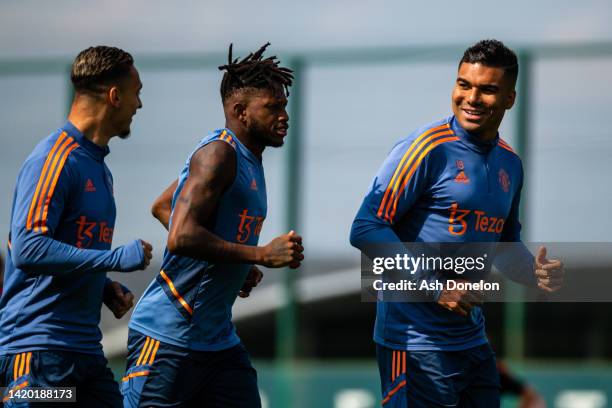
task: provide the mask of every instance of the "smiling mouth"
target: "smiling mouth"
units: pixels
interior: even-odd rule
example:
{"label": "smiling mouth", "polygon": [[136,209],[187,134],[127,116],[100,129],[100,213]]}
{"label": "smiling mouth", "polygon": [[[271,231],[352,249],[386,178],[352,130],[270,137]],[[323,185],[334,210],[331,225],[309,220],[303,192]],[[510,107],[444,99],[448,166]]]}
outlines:
{"label": "smiling mouth", "polygon": [[488,111],[482,109],[464,108],[460,108],[463,112],[466,119],[471,120],[479,120],[483,118],[488,112]]}
{"label": "smiling mouth", "polygon": [[277,134],[283,137],[287,135],[287,132],[288,128],[286,127],[279,127],[281,128],[277,128],[276,131]]}

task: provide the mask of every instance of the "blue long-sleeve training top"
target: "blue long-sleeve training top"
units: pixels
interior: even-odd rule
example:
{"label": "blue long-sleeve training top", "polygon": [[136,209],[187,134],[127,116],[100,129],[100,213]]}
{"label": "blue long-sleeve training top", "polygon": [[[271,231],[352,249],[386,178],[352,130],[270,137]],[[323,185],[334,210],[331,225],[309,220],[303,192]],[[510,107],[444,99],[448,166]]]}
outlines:
{"label": "blue long-sleeve training top", "polygon": [[[353,222],[350,239],[353,246],[367,252],[368,244],[411,242],[519,242],[521,226],[518,219],[519,204],[523,178],[521,161],[508,144],[497,136],[492,142],[484,143],[462,128],[453,116],[419,129],[395,145],[379,170]],[[450,311],[433,302],[388,302],[378,301],[374,338],[376,342],[389,348],[409,350],[457,350],[470,348],[485,343],[484,320],[480,307],[475,307],[467,318]],[[533,278],[524,274],[514,278],[533,285]],[[532,255],[525,251],[523,263],[532,263]]]}
{"label": "blue long-sleeve training top", "polygon": [[89,353],[101,353],[99,321],[107,270],[128,271],[140,268],[144,260],[141,244],[138,240],[110,251],[116,214],[111,173],[103,161],[109,151],[108,147],[100,147],[88,139],[71,123],[67,122],[59,129],[41,141],[25,161],[19,173],[14,193],[4,281],[4,292],[0,300],[0,354],[10,354],[36,350],[57,349]]}

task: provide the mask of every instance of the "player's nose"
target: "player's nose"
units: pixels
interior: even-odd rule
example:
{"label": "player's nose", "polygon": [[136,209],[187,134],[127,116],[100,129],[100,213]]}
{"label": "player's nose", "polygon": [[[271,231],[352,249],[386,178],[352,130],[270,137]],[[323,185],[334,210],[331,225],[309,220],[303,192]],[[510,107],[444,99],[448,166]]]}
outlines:
{"label": "player's nose", "polygon": [[479,102],[480,98],[480,92],[475,88],[473,88],[473,89],[469,91],[466,98],[468,103],[472,104],[476,104]]}

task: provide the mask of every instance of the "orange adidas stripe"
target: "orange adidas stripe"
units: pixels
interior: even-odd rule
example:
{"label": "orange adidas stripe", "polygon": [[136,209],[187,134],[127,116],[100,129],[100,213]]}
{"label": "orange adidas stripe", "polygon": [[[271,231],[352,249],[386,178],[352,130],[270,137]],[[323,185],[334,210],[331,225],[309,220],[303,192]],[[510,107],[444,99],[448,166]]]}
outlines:
{"label": "orange adidas stripe", "polygon": [[498,144],[501,147],[511,152],[516,154],[512,148],[508,143],[501,139],[499,139]]}
{"label": "orange adidas stripe", "polygon": [[396,378],[400,376],[402,372],[401,369],[402,368],[401,365],[402,352],[398,352],[397,355],[397,363],[396,365],[397,369]]}
{"label": "orange adidas stripe", "polygon": [[136,366],[140,365],[142,361],[145,351],[148,347],[149,343],[151,339],[147,336],[145,343],[141,351],[139,358],[136,363]]}
{"label": "orange adidas stripe", "polygon": [[36,223],[40,221],[41,214],[41,210],[43,206],[43,202],[46,195],[46,191],[49,185],[54,171],[56,166],[57,162],[63,153],[66,147],[72,142],[72,138],[68,137],[65,140],[59,148],[55,153],[45,175],[44,181],[42,187],[34,213],[33,226],[35,231],[39,230],[39,225]]}
{"label": "orange adidas stripe", "polygon": [[152,365],[155,359],[156,354],[158,350],[160,343],[160,341],[156,341],[155,344],[154,348],[151,354],[151,358],[149,360],[149,365]]}
{"label": "orange adidas stripe", "polygon": [[415,162],[406,176],[393,202],[393,206],[390,217],[390,222],[394,219],[396,212],[399,199],[403,191],[409,182],[412,176],[426,155],[432,150],[439,145],[448,142],[460,140],[458,136],[454,136],[439,139],[432,143],[423,151]]}
{"label": "orange adidas stripe", "polygon": [[43,185],[34,214],[33,224],[35,231],[40,231],[40,227],[42,215],[43,204],[45,201],[46,195],[47,190],[52,178],[52,176],[56,169],[58,161],[63,154],[65,150],[68,146],[73,140],[72,138],[68,137],[64,142],[59,149],[54,155],[53,159],[47,172],[45,178]]}
{"label": "orange adidas stripe", "polygon": [[384,214],[388,217],[389,210],[399,187],[402,183],[402,181],[407,171],[412,165],[412,164],[419,153],[426,145],[434,140],[439,138],[443,136],[452,135],[453,131],[449,129],[440,132],[436,132],[432,134],[422,141],[411,154],[410,157],[402,169],[398,177],[392,187],[391,194]]}
{"label": "orange adidas stripe", "polygon": [[10,399],[11,393],[12,395],[11,391],[13,391],[13,392],[26,387],[29,385],[28,381],[24,381],[24,382],[10,389],[12,390],[7,393],[9,394],[3,398],[3,402],[7,402]]}
{"label": "orange adidas stripe", "polygon": [[21,356],[21,354],[18,354],[15,358],[14,362],[13,371],[14,377],[14,381],[16,381],[19,377],[19,370],[18,372]]}
{"label": "orange adidas stripe", "polygon": [[409,156],[412,151],[415,147],[422,139],[435,132],[442,129],[449,128],[448,124],[439,126],[430,129],[418,136],[415,140],[410,146],[400,161],[388,185],[384,195],[377,213],[380,218],[382,216],[382,212],[385,206],[388,195],[391,190],[391,186],[395,183],[396,179],[406,160]]}
{"label": "orange adidas stripe", "polygon": [[392,355],[392,368],[391,372],[392,372],[391,378],[392,382],[395,378],[396,364],[396,352],[397,351],[393,350]]}
{"label": "orange adidas stripe", "polygon": [[396,199],[399,186],[402,185],[402,181],[404,178],[408,170],[412,165],[415,159],[419,153],[426,145],[434,140],[439,138],[443,136],[452,135],[453,131],[449,129],[443,131],[432,134],[422,141],[411,154],[410,157],[402,169],[391,190],[391,194],[387,203],[384,213],[384,217],[390,222],[389,211],[390,211],[392,202]]}
{"label": "orange adidas stripe", "polygon": [[134,372],[122,378],[122,382],[125,382],[132,378],[141,376],[145,376],[149,375],[149,370],[142,370],[144,371]]}
{"label": "orange adidas stripe", "polygon": [[397,371],[397,376],[395,377],[399,377],[400,376],[402,372],[402,368],[401,364],[402,356],[403,352],[399,351],[401,352],[398,352]]}
{"label": "orange adidas stripe", "polygon": [[62,132],[47,156],[40,175],[30,207],[28,214],[26,225],[27,230],[30,230],[32,227],[32,219],[40,191],[43,181],[46,177],[46,173],[56,151],[63,141],[66,136],[66,132]]}
{"label": "orange adidas stripe", "polygon": [[222,140],[226,140],[225,137],[225,136],[227,133],[226,129],[225,131],[224,129],[220,135],[219,134],[219,139]]}
{"label": "orange adidas stripe", "polygon": [[142,364],[147,364],[147,362],[149,358],[149,356],[156,342],[154,339],[151,339],[149,346],[146,352],[145,352]]}
{"label": "orange adidas stripe", "polygon": [[46,222],[47,218],[49,204],[51,200],[60,175],[67,158],[72,151],[79,147],[79,143],[74,143],[68,148],[62,157],[54,176],[53,181],[50,188],[45,200],[45,204],[41,221],[42,222],[41,231],[42,233],[46,233],[48,229],[46,226]]}
{"label": "orange adidas stripe", "polygon": [[19,370],[19,377],[23,376],[24,374],[25,367],[26,353],[22,353],[21,356],[21,360]]}
{"label": "orange adidas stripe", "polygon": [[393,350],[392,353],[392,359],[391,380],[393,381],[402,374],[406,372],[406,352],[398,351]]}
{"label": "orange adidas stripe", "polygon": [[401,373],[401,359],[402,353],[401,351],[397,351],[396,354],[396,373],[395,378],[399,377]]}
{"label": "orange adidas stripe", "polygon": [[164,280],[165,280],[174,296],[176,297],[179,302],[187,311],[190,315],[194,314],[192,309],[189,305],[178,292],[175,287],[173,283],[163,270],[162,271],[161,269],[160,274]]}
{"label": "orange adidas stripe", "polygon": [[395,393],[400,390],[400,389],[406,385],[406,380],[402,380],[397,386],[391,390],[383,400],[382,403],[383,405],[387,403]]}
{"label": "orange adidas stripe", "polygon": [[30,372],[30,363],[32,355],[32,352],[28,352],[27,354],[26,363],[26,368],[25,375],[28,375]]}

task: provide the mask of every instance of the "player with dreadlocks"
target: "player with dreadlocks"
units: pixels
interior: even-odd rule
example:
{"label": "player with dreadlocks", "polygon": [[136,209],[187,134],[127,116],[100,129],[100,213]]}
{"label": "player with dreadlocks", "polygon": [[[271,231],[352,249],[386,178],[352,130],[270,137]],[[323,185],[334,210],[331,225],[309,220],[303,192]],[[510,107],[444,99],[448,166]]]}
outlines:
{"label": "player with dreadlocks", "polygon": [[242,60],[233,59],[230,44],[228,63],[218,68],[225,71],[221,86],[221,95],[226,121],[224,128],[216,130],[201,140],[187,160],[178,179],[155,202],[152,212],[169,231],[167,245],[161,270],[140,299],[129,324],[128,357],[127,371],[123,380],[124,406],[131,407],[205,406],[210,407],[261,407],[255,371],[231,321],[231,308],[237,296],[246,297],[263,276],[255,264],[276,268],[288,266],[296,269],[303,259],[301,237],[293,231],[275,238],[265,246],[257,246],[261,228],[267,212],[266,189],[262,164],[262,153],[267,146],[281,147],[288,130],[287,97],[292,81],[292,71],[280,66],[276,57],[262,58],[268,43]]}

